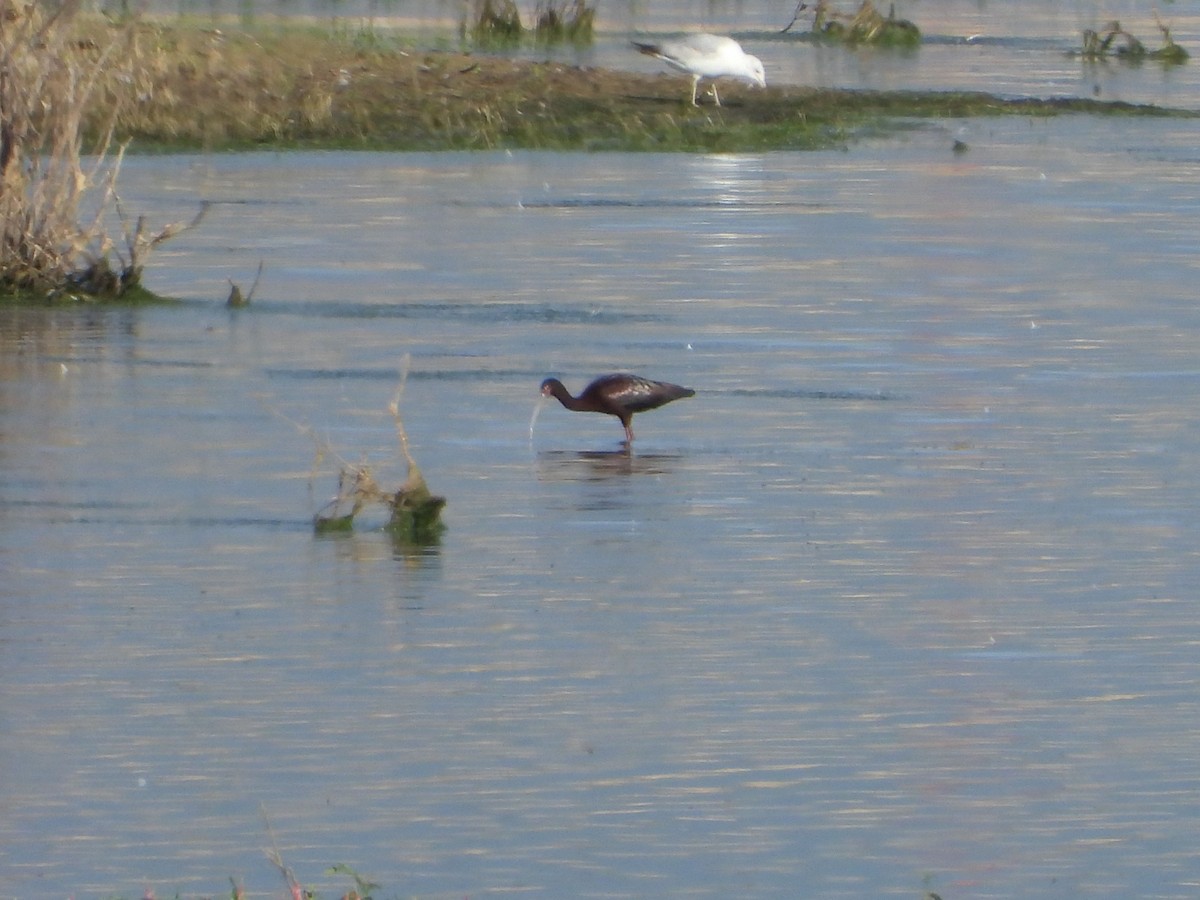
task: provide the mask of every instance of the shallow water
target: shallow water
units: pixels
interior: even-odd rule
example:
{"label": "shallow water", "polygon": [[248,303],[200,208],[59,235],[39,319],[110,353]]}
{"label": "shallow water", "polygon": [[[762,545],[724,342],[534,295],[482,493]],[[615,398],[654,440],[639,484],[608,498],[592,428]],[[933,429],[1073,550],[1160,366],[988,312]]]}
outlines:
{"label": "shallow water", "polygon": [[[785,897],[1195,896],[1198,512],[1196,234],[1200,232],[1200,129],[1192,122],[1065,118],[945,123],[841,152],[744,156],[274,154],[128,159],[123,203],[160,223],[190,218],[201,199],[214,202],[203,225],[160,248],[147,281],[184,303],[156,309],[0,309],[0,894],[7,896],[220,895],[232,877],[254,896],[281,896],[282,882],[262,851],[273,842],[301,881],[332,897],[350,885],[324,869],[343,862],[384,885],[382,896]],[[337,458],[371,461],[386,484],[404,478],[387,405],[407,370],[400,406],[413,451],[433,489],[449,498],[441,546],[403,548],[369,527],[343,538],[314,538],[308,520],[333,492]],[[528,436],[540,378],[557,373],[572,387],[615,368],[692,385],[698,396],[634,418],[635,450],[623,453],[617,421],[546,407]],[[230,279],[247,289],[261,260],[265,274],[249,310],[225,309]]]}
{"label": "shallow water", "polygon": [[[812,12],[806,11],[786,33],[793,7],[770,3],[692,7],[687,4],[667,4],[631,13],[627,19],[603,4],[597,7],[598,26],[604,31],[594,47],[574,60],[564,51],[563,60],[648,72],[663,71],[662,63],[630,53],[628,33],[668,34],[683,30],[704,30],[735,34],[746,50],[762,58],[769,84],[884,90],[980,91],[1011,97],[1078,97],[1194,108],[1200,95],[1200,76],[1195,65],[1131,64],[1114,59],[1092,63],[1078,58],[1085,29],[1101,31],[1114,19],[1152,51],[1163,46],[1154,8],[1140,2],[1027,2],[983,3],[970,0],[911,0],[894,4],[898,16],[915,22],[923,33],[920,47],[909,52],[867,47],[850,49],[807,42],[802,36],[812,28]],[[1157,8],[1173,39],[1195,56],[1200,52],[1200,2],[1190,0]],[[857,10],[858,2],[834,2],[831,8],[845,13]],[[875,3],[885,14],[890,4]]]}

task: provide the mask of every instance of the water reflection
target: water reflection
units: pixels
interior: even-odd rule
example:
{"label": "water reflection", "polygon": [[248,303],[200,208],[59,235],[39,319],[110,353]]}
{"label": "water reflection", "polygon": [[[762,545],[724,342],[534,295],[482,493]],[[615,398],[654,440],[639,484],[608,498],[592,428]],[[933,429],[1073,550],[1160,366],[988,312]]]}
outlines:
{"label": "water reflection", "polygon": [[642,454],[627,446],[620,449],[608,451],[589,450],[581,451],[540,451],[537,455],[537,472],[539,480],[550,482],[604,481],[616,478],[669,474],[683,458],[680,454],[649,453]]}
{"label": "water reflection", "polygon": [[357,564],[376,563],[390,556],[393,560],[402,563],[406,572],[420,575],[423,582],[427,583],[442,570],[442,549],[440,541],[420,543],[411,540],[388,529],[383,521],[373,521],[369,515],[356,516],[355,529],[343,531],[333,530],[315,533],[315,539],[332,547],[339,561]]}

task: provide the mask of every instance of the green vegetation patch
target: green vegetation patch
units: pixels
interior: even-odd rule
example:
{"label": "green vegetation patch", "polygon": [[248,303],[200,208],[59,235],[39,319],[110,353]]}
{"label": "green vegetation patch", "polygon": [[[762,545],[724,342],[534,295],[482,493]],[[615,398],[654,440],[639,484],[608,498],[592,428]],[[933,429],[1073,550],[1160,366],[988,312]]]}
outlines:
{"label": "green vegetation patch", "polygon": [[1099,31],[1088,29],[1083,33],[1083,44],[1080,57],[1093,61],[1114,58],[1135,63],[1150,60],[1172,65],[1183,64],[1190,58],[1189,53],[1172,39],[1169,28],[1156,15],[1156,22],[1163,42],[1161,47],[1151,51],[1135,36],[1121,27],[1119,21],[1112,21]]}

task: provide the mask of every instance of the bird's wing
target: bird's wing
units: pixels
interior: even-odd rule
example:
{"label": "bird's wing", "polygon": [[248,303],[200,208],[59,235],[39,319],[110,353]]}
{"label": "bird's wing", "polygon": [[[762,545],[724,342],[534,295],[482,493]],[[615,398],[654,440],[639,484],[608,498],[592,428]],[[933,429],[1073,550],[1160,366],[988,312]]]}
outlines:
{"label": "bird's wing", "polygon": [[733,51],[740,51],[740,46],[732,38],[706,33],[696,33],[687,35],[671,43],[677,44],[680,50],[708,56],[723,56]]}
{"label": "bird's wing", "polygon": [[630,376],[621,380],[619,386],[609,389],[608,396],[613,403],[631,413],[653,409],[666,402],[671,398],[663,396],[662,387],[658,382],[636,376]]}
{"label": "bird's wing", "polygon": [[744,66],[744,53],[737,42],[728,37],[702,33],[689,35],[661,43],[659,56],[670,64],[685,71],[707,77],[718,77],[739,72]]}

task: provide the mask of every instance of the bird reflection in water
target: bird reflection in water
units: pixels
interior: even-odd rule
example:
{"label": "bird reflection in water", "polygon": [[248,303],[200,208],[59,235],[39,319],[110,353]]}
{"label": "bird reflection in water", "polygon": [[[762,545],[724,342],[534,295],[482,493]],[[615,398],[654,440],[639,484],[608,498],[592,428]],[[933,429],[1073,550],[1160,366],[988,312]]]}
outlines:
{"label": "bird reflection in water", "polygon": [[645,475],[659,475],[669,473],[682,458],[679,454],[633,454],[627,446],[610,451],[544,451],[537,454],[537,473],[539,480],[558,482],[594,482]]}

